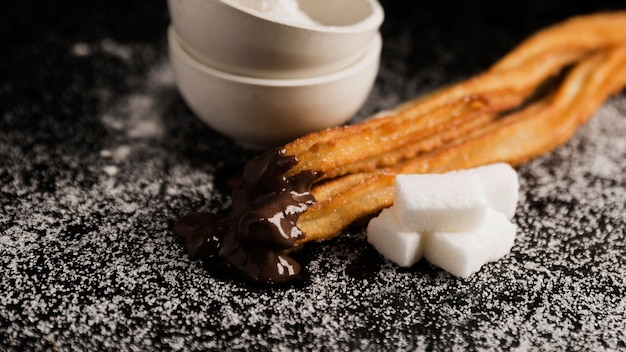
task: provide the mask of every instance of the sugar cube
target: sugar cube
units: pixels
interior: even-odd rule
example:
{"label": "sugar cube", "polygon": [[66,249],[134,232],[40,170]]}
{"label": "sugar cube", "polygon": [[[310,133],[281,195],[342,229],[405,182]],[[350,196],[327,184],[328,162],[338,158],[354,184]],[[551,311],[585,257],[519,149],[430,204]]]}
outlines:
{"label": "sugar cube", "polygon": [[382,211],[379,216],[372,219],[369,223],[367,229],[367,240],[375,249],[387,259],[403,267],[410,267],[423,257],[422,235],[409,230],[402,225],[396,215],[391,209],[387,208]]}
{"label": "sugar cube", "polygon": [[486,196],[481,182],[475,173],[453,173],[442,174],[397,175],[395,187],[394,204],[393,208],[401,222],[408,228],[418,233],[443,232],[454,232],[469,231],[477,229],[482,225],[488,205]]}
{"label": "sugar cube", "polygon": [[513,245],[517,227],[509,221],[504,214],[489,208],[486,213],[486,218],[482,227],[477,230],[464,233],[453,233],[449,232],[433,233],[425,240],[424,256],[431,263],[447,271],[456,276],[465,278],[478,271],[484,263],[500,259],[510,251]]}
{"label": "sugar cube", "polygon": [[464,172],[475,172],[483,186],[489,206],[505,215],[508,219],[512,219],[514,215],[519,196],[519,182],[517,173],[509,164],[503,163],[497,163],[475,168]]}

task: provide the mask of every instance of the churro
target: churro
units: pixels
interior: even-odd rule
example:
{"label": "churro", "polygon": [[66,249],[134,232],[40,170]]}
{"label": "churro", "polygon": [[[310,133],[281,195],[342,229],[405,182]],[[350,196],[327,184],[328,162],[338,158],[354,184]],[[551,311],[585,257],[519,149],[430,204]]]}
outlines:
{"label": "churro", "polygon": [[[556,92],[522,110],[503,117],[472,132],[434,151],[422,154],[395,166],[360,174],[360,182],[356,183],[340,178],[313,188],[312,193],[315,197],[318,191],[323,195],[298,219],[297,226],[308,235],[297,243],[330,238],[352,222],[360,218],[377,212],[393,204],[393,183],[395,175],[414,173],[439,173],[499,162],[505,162],[516,165],[549,151],[568,140],[574,133],[608,97],[626,85],[626,47],[622,47],[596,54],[579,63],[569,74]],[[332,194],[324,193],[327,188],[333,188]]]}

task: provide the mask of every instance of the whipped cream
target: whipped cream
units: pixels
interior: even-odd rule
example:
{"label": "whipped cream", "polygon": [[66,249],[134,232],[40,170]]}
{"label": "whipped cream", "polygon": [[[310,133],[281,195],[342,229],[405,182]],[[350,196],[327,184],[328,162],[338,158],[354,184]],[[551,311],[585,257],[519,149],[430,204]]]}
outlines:
{"label": "whipped cream", "polygon": [[301,10],[297,1],[298,0],[231,0],[231,2],[246,8],[250,10],[261,17],[289,24],[311,26],[321,26],[321,24],[312,19],[308,14]]}

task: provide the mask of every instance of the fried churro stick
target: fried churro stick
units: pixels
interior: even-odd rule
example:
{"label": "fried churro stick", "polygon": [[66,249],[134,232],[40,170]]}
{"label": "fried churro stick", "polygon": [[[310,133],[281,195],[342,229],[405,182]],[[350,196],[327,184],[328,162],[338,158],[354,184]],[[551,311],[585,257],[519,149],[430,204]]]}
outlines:
{"label": "fried churro stick", "polygon": [[416,100],[391,116],[371,120],[355,125],[340,127],[310,134],[294,141],[285,146],[286,155],[296,155],[300,161],[287,175],[293,175],[303,171],[315,171],[335,175],[334,169],[368,158],[380,157],[392,150],[405,146],[412,136],[430,132],[451,116],[440,113],[440,109],[474,109],[480,99],[485,110],[504,110],[517,105],[533,92],[548,78],[557,74],[567,65],[585,55],[578,52],[542,58],[533,60],[517,70],[482,75],[434,93],[427,97]]}
{"label": "fried churro stick", "polygon": [[339,168],[327,173],[328,177],[335,177],[347,174],[369,172],[381,168],[389,167],[420,154],[440,148],[448,142],[461,137],[497,118],[498,114],[495,112],[476,112],[472,114],[468,114],[461,119],[440,125],[422,133],[422,138],[417,139],[384,154],[375,156],[358,161]]}
{"label": "fried churro stick", "polygon": [[[484,74],[404,104],[393,111],[391,116],[381,119],[374,119],[355,125],[331,129],[309,135],[294,141],[285,146],[286,154],[296,156],[302,161],[287,174],[293,175],[306,170],[325,173],[328,179],[346,172],[368,171],[374,165],[389,165],[387,152],[403,148],[417,137],[430,133],[437,133],[437,129],[443,121],[429,114],[455,101],[465,101],[470,105],[472,97],[480,97],[491,104],[504,89],[519,99],[526,97],[548,78],[558,73],[565,67],[580,60],[592,52],[626,44],[626,12],[615,12],[576,17],[543,30],[532,36],[494,65]],[[366,159],[370,161],[362,163],[363,169],[357,169],[355,165],[348,170],[341,170],[347,165],[359,162]],[[392,162],[397,162],[403,157],[395,157]]]}
{"label": "fried churro stick", "polygon": [[626,27],[624,23],[624,12],[608,12],[576,17],[569,19],[545,29],[531,36],[492,66],[491,71],[498,71],[515,69],[524,63],[535,58],[567,52],[590,52],[611,47],[626,45]]}
{"label": "fried churro stick", "polygon": [[[393,190],[395,175],[405,173],[443,172],[473,167],[495,162],[507,162],[515,165],[549,151],[567,141],[575,132],[609,96],[623,88],[626,84],[626,47],[620,47],[595,54],[580,62],[567,76],[555,93],[523,109],[476,130],[467,137],[455,141],[438,150],[424,154],[396,166],[358,175],[358,184],[349,179],[341,178],[320,186],[320,192],[333,187],[333,194],[324,194],[324,200],[310,207],[297,222],[298,227],[308,235],[297,244],[330,238],[354,221],[362,217],[373,214],[393,203]],[[317,196],[315,187],[312,193]]]}

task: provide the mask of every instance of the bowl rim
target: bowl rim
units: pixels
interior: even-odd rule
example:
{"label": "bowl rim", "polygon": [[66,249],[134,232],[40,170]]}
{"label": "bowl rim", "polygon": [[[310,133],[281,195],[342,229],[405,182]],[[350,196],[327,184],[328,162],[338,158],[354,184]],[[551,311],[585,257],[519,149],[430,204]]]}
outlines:
{"label": "bowl rim", "polygon": [[168,45],[173,53],[195,69],[200,71],[205,74],[213,76],[229,81],[251,85],[273,87],[297,87],[317,85],[342,79],[362,69],[368,65],[373,61],[379,60],[383,43],[381,33],[377,32],[360,58],[345,68],[318,76],[307,77],[303,78],[275,78],[277,79],[244,76],[222,71],[207,65],[199,61],[193,57],[185,50],[177,33],[171,24],[168,29]]}
{"label": "bowl rim", "polygon": [[310,25],[272,19],[261,15],[257,12],[251,9],[237,3],[233,0],[217,0],[225,5],[237,10],[245,13],[263,21],[293,28],[316,32],[322,33],[349,34],[366,32],[380,27],[384,21],[385,17],[384,9],[378,0],[365,0],[371,7],[372,11],[370,15],[361,21],[352,25],[340,26],[314,25]]}

